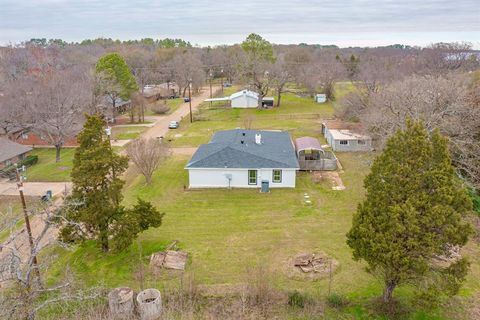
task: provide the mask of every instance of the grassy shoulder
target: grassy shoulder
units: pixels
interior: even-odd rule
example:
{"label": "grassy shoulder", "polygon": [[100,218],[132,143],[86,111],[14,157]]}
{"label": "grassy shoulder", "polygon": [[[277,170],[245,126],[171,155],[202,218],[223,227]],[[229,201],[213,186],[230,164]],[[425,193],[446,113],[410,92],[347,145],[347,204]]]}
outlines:
{"label": "grassy shoulder", "polygon": [[[3,243],[8,237],[10,233],[10,227],[14,231],[19,229],[24,226],[23,214],[23,210],[20,199],[19,197],[11,196],[0,196],[0,243]],[[31,208],[38,205],[38,198],[30,197],[26,197],[27,208]],[[16,224],[12,225],[13,221]]]}
{"label": "grassy shoulder", "polygon": [[135,139],[139,137],[141,133],[142,133],[149,128],[146,126],[141,126],[138,125],[134,126],[124,126],[118,127],[120,126],[114,127],[112,129],[112,139],[117,140],[130,140]]}

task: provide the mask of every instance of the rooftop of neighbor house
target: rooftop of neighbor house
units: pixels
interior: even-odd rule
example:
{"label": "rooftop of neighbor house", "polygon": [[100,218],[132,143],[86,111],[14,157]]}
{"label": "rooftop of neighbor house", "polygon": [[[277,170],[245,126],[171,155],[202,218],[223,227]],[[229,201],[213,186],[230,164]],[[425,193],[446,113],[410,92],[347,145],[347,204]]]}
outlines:
{"label": "rooftop of neighbor house", "polygon": [[362,124],[357,122],[348,122],[336,119],[332,120],[326,120],[321,123],[327,127],[334,139],[349,140],[360,140],[358,139],[368,140],[372,138],[367,135],[362,134],[364,131]]}
{"label": "rooftop of neighbor house", "polygon": [[209,143],[201,145],[195,153],[185,168],[289,168],[298,169],[299,167],[295,151],[290,136],[287,132],[279,131],[266,131],[239,129],[229,130],[216,132]]}
{"label": "rooftop of neighbor house", "polygon": [[2,162],[8,160],[25,153],[31,151],[32,149],[31,147],[16,143],[6,138],[0,138],[0,162]]}
{"label": "rooftop of neighbor house", "polygon": [[333,129],[329,129],[329,131],[332,136],[335,140],[371,140],[370,136],[359,134],[346,129],[342,130]]}
{"label": "rooftop of neighbor house", "polygon": [[231,95],[230,98],[230,99],[234,99],[241,96],[245,95],[258,99],[258,93],[255,92],[250,90],[243,90],[236,92]]}

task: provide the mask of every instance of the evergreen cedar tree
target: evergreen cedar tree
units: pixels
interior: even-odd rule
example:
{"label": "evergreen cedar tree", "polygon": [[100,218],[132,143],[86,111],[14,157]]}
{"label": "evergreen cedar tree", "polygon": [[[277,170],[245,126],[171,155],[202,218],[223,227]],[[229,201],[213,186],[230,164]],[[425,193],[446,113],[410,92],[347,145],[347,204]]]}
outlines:
{"label": "evergreen cedar tree", "polygon": [[99,115],[86,115],[87,119],[83,129],[78,136],[79,146],[75,152],[71,176],[73,184],[72,194],[69,196],[65,210],[66,221],[61,230],[61,236],[64,241],[83,241],[89,239],[96,240],[104,252],[109,251],[112,242],[114,250],[119,251],[126,249],[137,236],[141,232],[151,227],[160,227],[164,213],[159,213],[157,209],[148,202],[138,199],[137,204],[130,208],[126,208],[121,205],[122,199],[122,189],[124,182],[119,177],[124,173],[128,166],[128,158],[117,154],[113,150],[108,139],[104,136],[103,127],[104,122]]}
{"label": "evergreen cedar tree", "polygon": [[271,43],[264,39],[258,34],[252,33],[246,39],[241,45],[242,49],[249,55],[250,60],[257,60],[273,63],[275,60],[273,49],[273,47]]}
{"label": "evergreen cedar tree", "polygon": [[446,138],[442,137],[437,129],[429,135],[423,123],[408,120],[405,131],[399,130],[389,139],[383,152],[374,160],[370,174],[365,178],[366,199],[360,204],[354,217],[352,227],[347,236],[347,243],[353,250],[354,259],[367,261],[369,271],[382,277],[384,284],[383,302],[390,302],[394,290],[398,285],[412,283],[416,285],[427,284],[426,290],[435,295],[446,293],[451,295],[456,294],[467,273],[468,263],[464,258],[446,268],[442,268],[431,261],[434,256],[443,255],[448,256],[450,246],[461,246],[465,245],[472,230],[470,225],[462,218],[472,210],[472,204],[468,193],[457,176],[452,166]]}
{"label": "evergreen cedar tree", "polygon": [[104,56],[99,59],[96,65],[96,74],[102,74],[106,79],[119,86],[120,90],[118,93],[123,100],[128,100],[133,92],[137,91],[138,87],[134,77],[124,59],[117,53],[111,53]]}
{"label": "evergreen cedar tree", "polygon": [[262,99],[268,91],[269,81],[264,81],[263,78],[265,69],[263,64],[274,63],[275,61],[273,47],[271,43],[264,39],[259,35],[252,33],[242,42],[241,47],[247,56],[246,62],[244,66],[244,74],[251,79],[256,90],[259,95],[258,103],[258,107],[262,107]]}

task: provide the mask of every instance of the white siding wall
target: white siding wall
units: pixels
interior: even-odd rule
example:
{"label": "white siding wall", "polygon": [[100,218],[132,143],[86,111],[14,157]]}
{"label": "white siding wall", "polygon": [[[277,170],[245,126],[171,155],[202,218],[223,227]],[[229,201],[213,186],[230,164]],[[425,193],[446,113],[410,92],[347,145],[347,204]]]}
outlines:
{"label": "white siding wall", "polygon": [[242,95],[231,100],[231,107],[234,108],[256,108],[258,105],[258,101],[256,98],[246,95]]}
{"label": "white siding wall", "polygon": [[230,187],[235,188],[261,188],[261,180],[268,180],[269,182],[270,188],[285,187],[295,188],[296,169],[282,169],[282,183],[273,183],[272,181],[273,169],[253,169],[257,171],[257,185],[248,185],[248,169],[199,169],[189,168],[189,184],[190,188],[223,188],[229,186],[226,174],[229,174],[233,177],[230,183]]}

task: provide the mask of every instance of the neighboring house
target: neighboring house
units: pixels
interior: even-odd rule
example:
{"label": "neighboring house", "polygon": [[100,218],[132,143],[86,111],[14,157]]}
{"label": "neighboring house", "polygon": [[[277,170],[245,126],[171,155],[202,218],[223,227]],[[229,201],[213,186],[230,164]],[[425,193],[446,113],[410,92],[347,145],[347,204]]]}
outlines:
{"label": "neighboring house", "polygon": [[175,82],[166,82],[156,85],[145,85],[144,88],[143,95],[149,104],[150,103],[154,102],[160,99],[164,99],[177,96],[179,88]]}
{"label": "neighboring house", "polygon": [[210,142],[200,146],[186,166],[189,173],[189,188],[260,188],[295,187],[296,173],[299,166],[292,142],[287,132],[273,131],[263,131],[237,129],[216,132]]}
{"label": "neighboring house", "polygon": [[[52,146],[46,137],[46,133],[44,134],[40,132],[34,131],[30,129],[18,129],[8,134],[0,133],[0,139],[3,137],[23,145],[34,146]],[[65,147],[74,147],[78,145],[76,134],[72,136],[65,138],[63,145]],[[83,125],[79,124],[75,124],[75,130],[77,133],[81,131]]]}
{"label": "neighboring house", "polygon": [[333,152],[324,150],[319,143],[318,139],[310,137],[302,137],[295,140],[295,146],[299,162],[300,170],[337,170],[337,159]]}
{"label": "neighboring house", "polygon": [[[115,104],[116,112],[119,113],[123,113],[127,111],[131,104],[130,100],[125,101],[119,97],[118,96],[115,100]],[[104,99],[105,100],[103,106],[108,109],[113,107],[113,100],[111,96],[107,95],[106,95]]]}
{"label": "neighboring house", "polygon": [[[259,96],[256,92],[248,90],[244,90],[234,93],[228,97],[206,99],[205,101],[209,102],[222,101],[230,101],[231,107],[234,108],[254,108],[258,107],[258,102]],[[274,97],[264,97],[262,100],[262,106],[273,106],[274,101]]]}
{"label": "neighboring house", "polygon": [[2,169],[24,159],[27,155],[32,149],[31,147],[25,146],[12,141],[6,138],[0,138],[0,169]]}
{"label": "neighboring house", "polygon": [[328,143],[334,151],[354,152],[361,151],[372,151],[372,140],[370,136],[360,134],[361,126],[357,124],[343,122],[336,120],[331,121],[322,122],[322,131]]}
{"label": "neighboring house", "polygon": [[[38,133],[29,130],[25,130],[16,136],[14,141],[23,145],[36,146],[51,146],[51,144],[48,140],[44,134]],[[63,145],[65,147],[73,147],[78,146],[77,138],[75,134],[75,136],[65,138]],[[80,127],[78,133],[81,129]]]}

